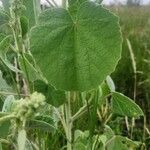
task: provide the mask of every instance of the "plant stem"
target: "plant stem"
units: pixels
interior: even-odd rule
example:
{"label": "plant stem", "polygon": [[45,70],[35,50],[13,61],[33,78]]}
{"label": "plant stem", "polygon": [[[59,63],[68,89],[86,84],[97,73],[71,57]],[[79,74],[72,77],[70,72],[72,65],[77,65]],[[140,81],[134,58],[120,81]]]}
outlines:
{"label": "plant stem", "polygon": [[4,139],[0,139],[0,140],[1,143],[8,144],[9,146],[10,142],[9,141]]}
{"label": "plant stem", "polygon": [[2,122],[15,118],[15,116],[13,115],[9,115],[5,116],[1,118],[0,119],[0,123],[4,123]]}
{"label": "plant stem", "polygon": [[72,150],[72,125],[71,116],[72,118],[71,113],[71,92],[68,92],[66,93],[67,101],[65,105],[65,109],[66,119],[66,123],[67,129],[66,130],[67,144],[67,150]]}
{"label": "plant stem", "polygon": [[[0,95],[11,95],[18,96],[18,94],[18,93],[5,92],[1,92],[0,90]],[[19,94],[21,96],[29,97],[29,95],[23,94]]]}
{"label": "plant stem", "polygon": [[40,7],[40,0],[33,0],[34,13],[35,17],[35,22],[37,25],[37,21],[39,13],[41,12]]}
{"label": "plant stem", "polygon": [[[11,20],[10,26],[12,30],[14,41],[15,47],[17,54],[17,60],[15,61],[16,65],[16,67],[19,67],[19,56],[21,56],[23,60],[23,64],[25,69],[25,73],[27,78],[24,83],[25,86],[23,87],[28,87],[24,90],[25,92],[25,94],[29,94],[30,92],[29,80],[27,67],[25,62],[24,55],[25,51],[26,51],[23,41],[22,34],[22,30],[20,20],[20,14],[21,8],[23,4],[22,1],[17,0],[13,0],[12,3],[12,4],[10,8],[10,13],[12,21]],[[18,84],[19,88],[19,87],[21,92],[21,88],[19,84],[19,78],[17,78]],[[16,73],[16,78],[17,76],[19,77],[18,73]]]}
{"label": "plant stem", "polygon": [[89,106],[87,104],[87,103],[83,106],[71,117],[71,121],[73,122],[81,116],[86,112],[87,112],[87,107],[90,107],[91,107],[91,103],[93,96],[91,96],[91,98],[89,100]]}

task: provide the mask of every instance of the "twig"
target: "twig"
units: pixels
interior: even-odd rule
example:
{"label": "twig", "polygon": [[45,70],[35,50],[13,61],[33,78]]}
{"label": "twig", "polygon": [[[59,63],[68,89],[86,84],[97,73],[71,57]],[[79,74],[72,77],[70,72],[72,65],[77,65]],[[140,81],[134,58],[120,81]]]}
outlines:
{"label": "twig", "polygon": [[[0,92],[0,95],[11,95],[18,96],[18,94],[18,93],[5,92]],[[29,97],[29,95],[23,94],[19,94],[21,96]]]}
{"label": "twig", "polygon": [[16,118],[14,114],[12,115],[8,115],[1,118],[0,119],[0,123],[4,123],[3,122],[11,119]]}

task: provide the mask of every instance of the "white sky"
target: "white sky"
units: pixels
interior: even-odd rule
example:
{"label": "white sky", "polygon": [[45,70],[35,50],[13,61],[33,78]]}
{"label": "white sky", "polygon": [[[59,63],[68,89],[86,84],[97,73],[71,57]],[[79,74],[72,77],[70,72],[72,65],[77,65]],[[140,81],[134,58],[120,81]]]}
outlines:
{"label": "white sky", "polygon": [[[115,1],[118,2],[125,3],[127,1],[125,0],[103,0],[103,3],[108,4]],[[150,3],[150,0],[141,0],[142,2],[142,4],[146,4]]]}
{"label": "white sky", "polygon": [[[118,2],[125,3],[127,1],[125,0],[103,0],[103,4],[109,4],[113,2]],[[142,4],[146,4],[150,3],[150,0],[141,0],[142,2]],[[55,2],[59,5],[61,5],[61,1],[63,0],[55,0]],[[42,2],[46,2],[46,0],[42,0]]]}
{"label": "white sky", "polygon": [[[127,1],[125,0],[103,0],[104,5],[105,4],[109,4],[113,2],[118,2],[125,3]],[[150,3],[150,0],[142,0],[142,4],[146,4]],[[55,2],[59,5],[61,5],[61,1],[63,0],[55,0]],[[46,2],[46,0],[42,0],[42,2]],[[0,5],[1,7],[2,3],[0,0]]]}

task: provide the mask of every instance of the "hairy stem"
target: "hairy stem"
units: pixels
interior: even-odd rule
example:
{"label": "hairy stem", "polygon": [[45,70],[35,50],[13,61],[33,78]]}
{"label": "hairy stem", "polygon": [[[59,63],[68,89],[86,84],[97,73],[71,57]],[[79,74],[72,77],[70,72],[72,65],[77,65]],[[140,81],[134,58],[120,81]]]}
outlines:
{"label": "hairy stem", "polygon": [[67,150],[72,150],[72,125],[71,116],[72,118],[71,113],[71,92],[68,92],[66,93],[67,101],[65,105],[65,109],[66,121],[67,130],[66,130],[67,144]]}

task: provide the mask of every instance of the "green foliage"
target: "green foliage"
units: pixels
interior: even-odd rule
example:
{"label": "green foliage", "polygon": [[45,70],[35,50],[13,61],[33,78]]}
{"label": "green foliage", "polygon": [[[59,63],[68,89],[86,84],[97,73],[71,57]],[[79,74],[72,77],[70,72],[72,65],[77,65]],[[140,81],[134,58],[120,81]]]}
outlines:
{"label": "green foliage", "polygon": [[7,96],[5,100],[3,105],[2,112],[11,112],[13,107],[13,103],[15,102],[14,96],[12,95],[8,95],[10,96]]}
{"label": "green foliage", "polygon": [[113,113],[115,113],[122,116],[135,117],[144,116],[144,114],[140,107],[132,100],[129,98],[120,93],[116,92],[113,92],[112,97],[112,109]]}
{"label": "green foliage", "polygon": [[7,92],[5,91],[12,91],[12,89],[6,82],[3,78],[2,76],[2,72],[0,70],[0,84],[1,82],[0,86],[0,90],[1,92],[3,91]]}
{"label": "green foliage", "polygon": [[66,100],[66,96],[64,91],[61,91],[56,89],[52,86],[49,84],[47,84],[41,80],[36,80],[34,83],[34,90],[44,94],[46,97],[46,102],[56,107],[58,107],[63,104],[64,104],[64,103]]}
{"label": "green foliage", "polygon": [[6,138],[8,136],[11,123],[10,120],[7,120],[1,123],[0,124],[0,138]]}
{"label": "green foliage", "polygon": [[41,116],[39,120],[33,119],[35,120],[30,120],[27,124],[27,128],[31,130],[31,129],[35,130],[36,129],[42,131],[40,132],[45,132],[43,131],[48,132],[54,132],[56,129],[54,125],[54,123],[50,123],[45,121],[44,119],[43,121],[44,116]]}
{"label": "green foliage", "polygon": [[125,137],[119,136],[114,136],[107,145],[107,149],[110,150],[124,150],[133,149],[137,148],[137,146],[134,142],[129,139]]}
{"label": "green foliage", "polygon": [[[7,71],[2,68],[0,74],[0,93],[2,96],[2,110],[0,113],[0,141],[4,150],[10,149],[27,150],[39,149],[42,150],[46,149],[89,150],[120,150],[135,149],[139,146],[132,137],[135,119],[145,115],[139,106],[129,98],[120,93],[116,92],[116,87],[112,79],[109,75],[113,72],[120,58],[122,40],[118,17],[105,8],[98,4],[84,0],[64,0],[63,4],[69,4],[64,6],[67,9],[61,8],[51,8],[44,11],[40,14],[41,10],[39,0],[10,0],[3,1],[5,11],[0,10],[0,27],[5,27],[0,29],[0,58]],[[5,80],[8,74],[12,79],[14,89],[10,88],[7,83],[12,84]],[[144,146],[147,128],[144,123],[144,132],[142,141]],[[131,40],[127,38],[129,47],[131,48]],[[122,133],[120,126],[124,129]],[[126,116],[126,122],[123,121]],[[137,70],[134,70],[135,75]],[[56,3],[52,0],[51,2]],[[98,0],[97,2],[102,3]]]}
{"label": "green foliage", "polygon": [[26,138],[26,131],[23,129],[19,131],[18,136],[17,142],[18,144],[18,150],[25,150]]}
{"label": "green foliage", "polygon": [[31,95],[29,96],[31,97],[27,97],[24,99],[19,100],[14,109],[13,112],[16,118],[17,118],[22,121],[27,120],[25,119],[32,118],[37,112],[38,114],[38,108],[40,108],[40,107],[45,105],[45,96],[39,93],[35,92]]}
{"label": "green foliage", "polygon": [[2,0],[2,4],[3,4],[5,10],[8,11],[9,11],[11,0]]}
{"label": "green foliage", "polygon": [[0,9],[0,27],[3,28],[3,26],[7,24],[9,20],[9,16],[8,15],[4,10]]}
{"label": "green foliage", "polygon": [[2,60],[5,59],[5,56],[8,49],[10,45],[11,41],[11,36],[7,36],[1,41],[0,42],[0,57]]}
{"label": "green foliage", "polygon": [[[22,14],[28,18],[29,22],[29,26],[30,28],[36,24],[36,19],[38,15],[40,12],[40,0],[23,0],[23,6],[24,4],[25,8],[26,9],[22,8]],[[9,10],[10,6],[13,1],[14,0],[2,0],[2,3],[4,7],[5,11],[9,13]],[[25,19],[24,21],[26,22]]]}
{"label": "green foliage", "polygon": [[7,54],[7,52],[10,46],[12,40],[12,36],[10,35],[6,36],[1,42],[0,40],[0,58],[5,65],[11,70],[15,72],[20,72],[20,70],[14,67],[9,61],[6,54]]}
{"label": "green foliage", "polygon": [[22,33],[22,37],[24,37],[27,33],[29,29],[29,22],[27,18],[28,17],[22,16],[20,19],[21,27]]}
{"label": "green foliage", "polygon": [[40,74],[35,67],[35,63],[32,56],[29,54],[26,53],[20,56],[19,57],[19,61],[20,67],[23,72],[24,77],[30,81],[33,82],[36,80],[41,78],[41,75]]}
{"label": "green foliage", "polygon": [[[47,10],[41,14],[38,20],[38,24],[31,30],[30,43],[31,41],[31,51],[37,63],[47,80],[58,89],[69,90],[73,91],[74,90],[86,91],[98,87],[106,77],[108,75],[113,71],[117,63],[120,58],[121,49],[121,45],[122,41],[120,31],[118,24],[118,18],[100,5],[99,6],[91,2],[87,2],[81,5],[76,15],[76,19],[72,21],[71,17],[67,11],[63,9],[51,9]],[[45,61],[41,60],[44,56]],[[47,54],[45,57],[45,53]]]}
{"label": "green foliage", "polygon": [[23,4],[25,5],[26,9],[23,14],[28,18],[29,22],[29,26],[30,28],[36,24],[36,20],[38,15],[39,15],[40,11],[40,0],[23,0]]}

